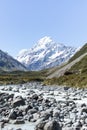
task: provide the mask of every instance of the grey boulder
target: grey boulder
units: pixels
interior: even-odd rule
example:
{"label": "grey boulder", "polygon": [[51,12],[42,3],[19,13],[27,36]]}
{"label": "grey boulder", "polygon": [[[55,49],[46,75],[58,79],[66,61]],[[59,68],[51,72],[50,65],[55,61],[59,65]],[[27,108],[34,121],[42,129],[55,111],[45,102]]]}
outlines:
{"label": "grey boulder", "polygon": [[44,129],[45,130],[61,130],[61,128],[58,122],[54,120],[52,121],[50,121],[45,124]]}

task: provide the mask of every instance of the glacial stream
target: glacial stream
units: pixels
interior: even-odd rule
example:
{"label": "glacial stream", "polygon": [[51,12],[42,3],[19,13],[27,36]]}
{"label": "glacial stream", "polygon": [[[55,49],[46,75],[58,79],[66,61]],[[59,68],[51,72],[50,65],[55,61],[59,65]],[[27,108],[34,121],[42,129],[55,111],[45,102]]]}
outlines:
{"label": "glacial stream", "polygon": [[1,130],[16,130],[20,128],[23,130],[34,130],[35,126],[35,124],[33,123],[28,123],[24,124],[20,124],[18,125],[10,124],[6,124],[4,128]]}

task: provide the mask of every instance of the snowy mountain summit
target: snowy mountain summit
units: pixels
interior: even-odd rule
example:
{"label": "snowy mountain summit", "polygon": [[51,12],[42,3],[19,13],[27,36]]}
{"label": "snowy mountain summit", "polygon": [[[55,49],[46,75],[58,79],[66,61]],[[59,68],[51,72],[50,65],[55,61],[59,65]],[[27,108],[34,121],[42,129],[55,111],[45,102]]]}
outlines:
{"label": "snowy mountain summit", "polygon": [[20,51],[17,57],[17,60],[24,64],[29,70],[41,70],[47,68],[53,67],[59,65],[68,60],[72,57],[70,56],[73,56],[76,51],[76,49],[72,47],[66,46],[62,44],[54,42],[50,37],[44,36],[46,37],[41,38],[34,47],[28,50],[26,49]]}

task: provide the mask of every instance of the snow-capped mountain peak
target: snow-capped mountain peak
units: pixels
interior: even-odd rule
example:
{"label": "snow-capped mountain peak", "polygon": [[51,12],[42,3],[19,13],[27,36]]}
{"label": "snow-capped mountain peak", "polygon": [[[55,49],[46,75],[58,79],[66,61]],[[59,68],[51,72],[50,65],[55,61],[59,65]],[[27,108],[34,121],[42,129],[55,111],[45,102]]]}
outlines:
{"label": "snow-capped mountain peak", "polygon": [[17,57],[17,61],[18,60],[28,67],[29,70],[40,70],[46,68],[53,67],[59,65],[64,62],[68,60],[70,60],[68,59],[72,57],[70,56],[73,56],[76,50],[75,48],[66,46],[62,44],[54,42],[52,39],[52,38],[46,36],[37,41],[35,45],[31,49],[27,50],[28,49],[22,49],[24,50],[20,51]]}
{"label": "snow-capped mountain peak", "polygon": [[19,55],[23,54],[22,55],[26,53],[28,50],[26,49],[22,49],[19,53]]}
{"label": "snow-capped mountain peak", "polygon": [[37,41],[33,48],[34,49],[35,48],[34,52],[35,51],[39,51],[37,50],[45,49],[52,44],[53,44],[53,42],[52,38],[46,36]]}
{"label": "snow-capped mountain peak", "polygon": [[50,37],[44,36],[46,37],[41,38],[38,42],[38,45],[43,46],[41,45],[45,45],[53,41],[52,40]]}

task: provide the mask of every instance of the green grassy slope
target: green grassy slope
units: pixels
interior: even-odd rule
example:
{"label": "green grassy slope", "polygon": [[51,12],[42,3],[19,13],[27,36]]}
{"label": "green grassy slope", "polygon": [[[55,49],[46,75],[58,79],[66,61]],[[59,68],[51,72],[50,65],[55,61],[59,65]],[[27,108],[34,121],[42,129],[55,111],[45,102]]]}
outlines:
{"label": "green grassy slope", "polygon": [[74,55],[69,61],[70,62],[71,62],[85,53],[87,53],[87,43]]}
{"label": "green grassy slope", "polygon": [[87,56],[84,57],[84,58],[73,66],[72,66],[70,70],[66,72],[65,73],[64,75],[58,78],[56,77],[57,78],[47,79],[43,82],[46,84],[48,84],[52,85],[53,84],[69,86],[82,87],[87,87]]}
{"label": "green grassy slope", "polygon": [[[81,60],[73,65],[69,70],[64,73],[64,75],[57,78],[58,77],[54,77],[50,79],[47,79],[43,82],[46,84],[54,84],[63,85],[67,86],[65,85],[69,86],[80,87],[87,87],[87,55],[85,55]],[[87,53],[87,44],[86,44],[80,49],[81,50],[77,52],[69,61],[69,63],[70,63],[85,53]]]}
{"label": "green grassy slope", "polygon": [[15,71],[11,72],[1,72],[0,75],[0,85],[5,84],[18,84],[22,83],[20,84],[32,81],[40,81],[40,82],[44,80],[46,76],[46,72],[44,71],[35,71],[37,72],[33,71],[29,71],[27,72],[21,71]]}

